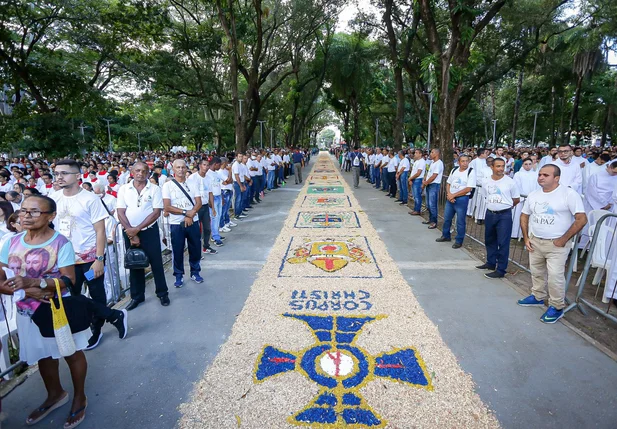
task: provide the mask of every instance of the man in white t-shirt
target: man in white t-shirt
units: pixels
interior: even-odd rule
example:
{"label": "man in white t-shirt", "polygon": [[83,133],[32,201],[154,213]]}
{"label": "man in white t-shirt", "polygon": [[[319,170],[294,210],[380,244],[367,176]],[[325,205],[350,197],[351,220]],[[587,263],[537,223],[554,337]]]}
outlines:
{"label": "man in white t-shirt", "polygon": [[381,185],[381,175],[380,166],[383,156],[380,148],[377,148],[373,160],[373,183],[375,188],[380,189]]}
{"label": "man in white t-shirt", "polygon": [[177,159],[172,164],[174,178],[166,181],[162,189],[162,196],[165,210],[169,215],[169,219],[173,258],[173,273],[176,279],[174,286],[179,289],[183,286],[184,266],[184,253],[185,241],[188,246],[191,279],[197,283],[203,283],[203,279],[200,275],[201,243],[198,212],[202,205],[200,190],[197,186],[188,184],[186,178],[187,166],[185,160]]}
{"label": "man in white t-shirt", "polygon": [[422,199],[422,185],[426,171],[426,162],[423,156],[423,151],[420,149],[415,149],[413,156],[413,163],[408,181],[410,186],[411,186],[414,203],[413,210],[409,211],[409,214],[413,216],[417,216],[421,215]]}
{"label": "man in white t-shirt", "polygon": [[388,149],[384,148],[382,151],[383,158],[382,158],[380,166],[380,172],[382,183],[382,192],[389,192],[388,172],[387,167],[390,160],[390,152]]}
{"label": "man in white t-shirt", "polygon": [[550,163],[556,165],[560,168],[561,174],[559,181],[561,185],[570,187],[580,194],[582,191],[582,184],[583,180],[582,175],[582,170],[577,162],[573,161],[573,154],[571,146],[568,144],[560,145],[557,152],[558,154],[558,159]]}
{"label": "man in white t-shirt", "polygon": [[459,167],[452,170],[448,178],[446,186],[446,205],[444,211],[444,221],[442,229],[442,236],[436,239],[437,242],[447,242],[451,241],[451,225],[455,214],[456,216],[456,230],[457,234],[452,248],[457,249],[461,247],[465,236],[466,226],[466,212],[471,192],[476,185],[475,172],[469,167],[470,159],[467,155],[461,155],[458,159]]}
{"label": "man in white t-shirt", "polygon": [[[51,197],[56,203],[57,216],[54,220],[55,229],[70,240],[75,252],[75,281],[71,288],[72,295],[81,295],[83,283],[87,282],[90,295],[93,301],[97,303],[91,326],[92,336],[89,341],[87,351],[97,347],[102,337],[101,330],[105,321],[113,324],[118,330],[121,339],[125,338],[128,330],[127,323],[126,310],[112,310],[108,308],[104,282],[104,271],[105,251],[107,247],[107,236],[105,226],[105,219],[109,216],[98,196],[81,188],[79,184],[80,169],[77,162],[70,159],[57,161],[55,168],[56,181],[61,190],[54,193]],[[91,280],[87,279],[86,274],[92,274]]]}
{"label": "man in white t-shirt", "polygon": [[404,151],[400,150],[398,155],[399,159],[399,163],[396,174],[396,178],[399,188],[400,205],[408,205],[408,178],[411,167],[409,159],[405,155]]}
{"label": "man in white t-shirt", "polygon": [[[232,205],[233,189],[233,182],[231,170],[231,167],[227,158],[223,157],[221,160],[221,165],[217,173],[220,179],[221,183],[222,211],[221,209],[219,228],[223,229],[226,228],[230,230],[233,227],[237,226],[237,224],[231,221],[230,215],[229,213]],[[228,232],[227,230],[222,232]]]}
{"label": "man in white t-shirt", "polygon": [[438,211],[438,197],[443,175],[444,167],[443,161],[440,159],[441,153],[439,149],[435,148],[431,150],[430,155],[431,163],[427,174],[422,184],[422,188],[426,188],[427,206],[429,213],[429,220],[421,223],[427,224],[429,229],[434,229],[437,227]]}
{"label": "man in white t-shirt", "polygon": [[520,221],[524,241],[529,254],[530,267],[532,278],[531,295],[518,301],[518,305],[543,307],[548,294],[548,309],[542,316],[540,320],[545,323],[555,323],[562,317],[565,304],[565,265],[571,249],[571,240],[584,226],[587,222],[582,200],[579,194],[572,189],[559,184],[561,170],[552,163],[541,168],[538,175],[538,182],[541,188],[531,193],[525,201]]}
{"label": "man in white t-shirt", "polygon": [[546,156],[542,157],[539,163],[539,168],[542,168],[544,165],[552,163],[556,158],[557,157],[558,149],[557,147],[554,147],[550,148],[549,152]]}
{"label": "man in white t-shirt", "polygon": [[210,207],[210,213],[212,236],[218,247],[221,240],[220,232],[230,232],[230,229],[226,228],[220,229],[220,218],[222,210],[222,198],[221,181],[220,177],[217,173],[220,167],[221,161],[219,157],[213,157],[210,163],[208,172],[206,174],[206,183],[212,197]]}
{"label": "man in white t-shirt", "polygon": [[520,201],[520,193],[516,184],[513,179],[505,175],[505,160],[498,158],[493,161],[491,176],[485,177],[482,183],[482,191],[486,199],[487,210],[485,224],[485,244],[487,255],[486,263],[475,268],[493,271],[484,275],[491,279],[504,278],[508,266],[509,248],[513,222],[512,217],[512,210]]}
{"label": "man in white t-shirt", "polygon": [[201,197],[202,205],[198,212],[201,234],[202,252],[208,254],[214,254],[218,253],[210,246],[210,241],[211,237],[215,239],[216,246],[222,246],[223,244],[218,233],[218,227],[215,235],[211,228],[210,206],[213,200],[206,176],[209,169],[209,163],[207,159],[201,159],[199,163],[198,171],[190,175],[186,182],[198,188]]}
{"label": "man in white t-shirt", "polygon": [[237,220],[247,216],[243,212],[244,207],[242,205],[243,201],[242,196],[246,189],[244,171],[242,164],[243,154],[238,153],[232,165],[231,170],[233,181],[233,190],[234,198],[233,196],[234,205],[233,203],[235,218]]}

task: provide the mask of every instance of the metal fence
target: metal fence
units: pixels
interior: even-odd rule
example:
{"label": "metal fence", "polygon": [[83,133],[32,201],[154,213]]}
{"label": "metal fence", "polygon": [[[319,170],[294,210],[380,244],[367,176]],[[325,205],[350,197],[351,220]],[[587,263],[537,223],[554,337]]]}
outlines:
{"label": "metal fence", "polygon": [[[608,213],[601,216],[595,225],[589,249],[582,273],[577,283],[578,287],[574,301],[565,310],[566,313],[577,307],[584,315],[588,315],[585,309],[587,307],[617,324],[617,317],[609,312],[615,307],[614,301],[617,297],[615,283],[611,278],[611,273],[612,265],[615,261],[614,253],[617,249],[613,248],[617,245],[617,229],[615,225],[617,214],[612,213]],[[612,291],[610,296],[604,295],[604,299],[601,300],[602,304],[595,304],[599,301],[589,299],[583,296],[583,294],[587,288],[596,287],[595,294],[590,295],[596,297],[601,288],[601,279],[606,274],[606,279],[605,288],[610,288]],[[594,279],[590,284],[587,284],[587,279],[591,268],[597,269]]]}
{"label": "metal fence", "polygon": [[[509,261],[518,267],[530,273],[528,253],[523,242],[522,238],[512,238],[510,244]],[[466,222],[466,236],[480,245],[485,246],[485,236],[484,238],[485,228],[482,222],[477,221],[472,217],[467,215]],[[443,221],[443,216],[446,203],[446,184],[448,176],[444,175],[441,183],[438,199],[438,218]],[[425,204],[427,198],[423,197],[422,216],[428,219],[428,211]],[[521,194],[521,200],[519,204],[523,204],[527,196]],[[408,200],[413,201],[413,196],[410,191]],[[475,192],[481,192],[481,187],[479,184]],[[456,228],[456,221],[451,225],[454,231]],[[518,233],[515,232],[517,237],[521,237],[520,230],[520,226]],[[412,201],[409,205],[413,206]],[[515,212],[513,209],[513,217]]]}
{"label": "metal fence", "polygon": [[[107,245],[106,260],[105,286],[108,306],[111,306],[122,300],[130,288],[129,279],[129,270],[124,269],[124,262],[125,246],[121,224],[112,217],[109,218],[112,243]],[[167,249],[171,249],[169,218],[162,213],[158,222],[161,238],[164,245],[162,249],[164,266],[171,261],[171,252]],[[16,331],[11,329],[9,321],[6,317],[12,314],[16,310],[13,308],[7,309],[3,300],[1,306],[6,322],[0,322],[6,325],[8,335],[6,339],[2,344],[8,348],[2,352],[8,354],[12,350],[16,352],[19,346],[19,342],[15,341]],[[0,378],[3,378],[23,366],[25,362],[19,361],[7,366],[4,370],[0,372]],[[151,272],[148,268],[146,271],[146,280],[151,276]],[[12,307],[16,304],[11,302]]]}

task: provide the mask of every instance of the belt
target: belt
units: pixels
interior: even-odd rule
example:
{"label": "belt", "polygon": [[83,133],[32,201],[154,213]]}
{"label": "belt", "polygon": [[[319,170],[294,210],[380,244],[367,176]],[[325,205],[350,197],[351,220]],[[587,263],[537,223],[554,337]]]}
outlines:
{"label": "belt", "polygon": [[500,214],[504,213],[509,212],[513,209],[512,208],[508,208],[508,209],[501,210],[499,211],[495,211],[488,209],[486,210],[489,212],[495,214]]}

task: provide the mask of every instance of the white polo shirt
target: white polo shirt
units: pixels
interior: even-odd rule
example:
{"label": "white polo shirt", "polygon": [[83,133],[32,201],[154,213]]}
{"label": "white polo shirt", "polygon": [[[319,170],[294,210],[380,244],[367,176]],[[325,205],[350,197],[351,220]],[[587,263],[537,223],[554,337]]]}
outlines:
{"label": "white polo shirt", "polygon": [[118,192],[117,204],[117,208],[122,208],[126,209],[125,214],[130,224],[135,227],[139,225],[151,214],[154,209],[164,209],[161,188],[148,181],[140,194],[134,186],[133,181],[126,184],[121,186]]}
{"label": "white polo shirt", "polygon": [[[162,199],[169,199],[172,207],[178,208],[182,210],[189,210],[193,209],[195,200],[197,198],[202,198],[199,189],[194,185],[187,183],[179,183],[191,197],[193,201],[192,203],[175,183],[171,179],[163,185],[162,192]],[[182,223],[185,217],[181,214],[173,214],[169,213],[169,221],[170,225],[178,225]],[[196,213],[192,221],[197,222],[198,220],[198,216]]]}

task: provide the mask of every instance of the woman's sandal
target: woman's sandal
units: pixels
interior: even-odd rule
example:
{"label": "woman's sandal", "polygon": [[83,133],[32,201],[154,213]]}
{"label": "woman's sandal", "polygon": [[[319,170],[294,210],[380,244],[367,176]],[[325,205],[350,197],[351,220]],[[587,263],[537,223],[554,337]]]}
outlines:
{"label": "woman's sandal", "polygon": [[[76,411],[71,413],[68,417],[63,427],[65,429],[72,429],[76,427],[82,423],[84,421],[86,414],[85,412],[87,407],[87,399],[86,401],[86,405]],[[83,413],[82,417],[74,422],[69,424],[69,420],[77,416],[82,413]]]}
{"label": "woman's sandal", "polygon": [[66,404],[69,399],[69,395],[66,391],[64,397],[59,400],[55,403],[46,407],[41,407],[30,413],[31,416],[33,412],[38,412],[43,413],[36,419],[30,419],[29,417],[25,420],[26,425],[30,426],[34,425],[42,420],[46,417],[53,411],[58,408]]}

